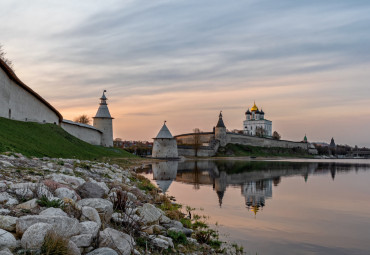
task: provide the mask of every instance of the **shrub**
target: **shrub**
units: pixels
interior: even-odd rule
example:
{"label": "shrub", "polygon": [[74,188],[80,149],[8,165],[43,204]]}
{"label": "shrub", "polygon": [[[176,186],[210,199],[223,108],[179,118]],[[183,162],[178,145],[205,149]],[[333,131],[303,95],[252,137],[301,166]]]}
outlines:
{"label": "shrub", "polygon": [[180,221],[183,225],[184,227],[192,229],[191,228],[193,227],[190,219],[188,218],[184,218],[180,219]]}
{"label": "shrub", "polygon": [[60,236],[53,231],[49,231],[46,235],[44,241],[44,242],[40,249],[42,255],[72,255],[71,251],[70,251],[68,246],[69,240]]}
{"label": "shrub", "polygon": [[167,235],[172,238],[175,243],[180,244],[187,244],[187,239],[185,234],[181,232],[175,231],[168,231]]}
{"label": "shrub", "polygon": [[49,200],[44,194],[40,199],[35,202],[39,203],[37,204],[43,207],[63,208],[63,201],[59,200]]}

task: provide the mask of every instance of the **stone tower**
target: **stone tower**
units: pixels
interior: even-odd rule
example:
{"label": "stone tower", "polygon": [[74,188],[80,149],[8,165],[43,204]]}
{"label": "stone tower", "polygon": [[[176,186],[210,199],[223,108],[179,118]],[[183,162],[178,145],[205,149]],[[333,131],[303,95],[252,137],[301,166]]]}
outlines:
{"label": "stone tower", "polygon": [[101,100],[100,105],[96,114],[93,118],[93,126],[98,129],[102,131],[102,136],[101,145],[107,147],[113,147],[113,132],[112,121],[113,119],[110,114],[106,101],[107,99],[105,95],[106,90],[104,90],[102,97],[99,99]]}
{"label": "stone tower", "polygon": [[217,124],[215,128],[215,139],[218,140],[219,140],[220,144],[222,147],[226,146],[227,142],[227,137],[226,128],[223,121],[222,116],[222,110],[219,115],[219,119]]}
{"label": "stone tower", "polygon": [[158,134],[154,140],[152,153],[152,157],[155,158],[167,158],[171,159],[178,158],[178,154],[177,143],[176,139],[173,137],[166,125],[166,120]]}

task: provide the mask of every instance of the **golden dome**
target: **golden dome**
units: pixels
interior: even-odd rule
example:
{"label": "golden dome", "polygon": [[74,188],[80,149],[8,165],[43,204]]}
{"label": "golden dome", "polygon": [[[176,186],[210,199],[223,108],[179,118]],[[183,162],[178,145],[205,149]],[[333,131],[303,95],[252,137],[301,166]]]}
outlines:
{"label": "golden dome", "polygon": [[257,111],[258,109],[258,108],[255,103],[254,101],[254,105],[251,109],[251,111]]}

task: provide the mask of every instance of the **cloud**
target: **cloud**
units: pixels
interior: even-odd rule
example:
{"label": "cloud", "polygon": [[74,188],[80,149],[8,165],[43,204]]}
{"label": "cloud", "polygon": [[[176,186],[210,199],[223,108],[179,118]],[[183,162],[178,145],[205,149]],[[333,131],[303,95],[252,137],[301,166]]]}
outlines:
{"label": "cloud", "polygon": [[[17,72],[21,79],[54,104],[72,114],[73,110],[94,107],[103,89],[108,89],[111,104],[118,107],[117,116],[130,119],[131,123],[140,123],[150,129],[148,122],[159,116],[169,114],[181,124],[183,116],[192,114],[196,120],[202,120],[204,112],[224,109],[234,116],[241,112],[255,99],[271,110],[272,118],[284,115],[289,118],[302,114],[317,114],[329,117],[346,109],[343,102],[365,109],[369,103],[368,71],[370,64],[370,56],[367,52],[370,41],[370,3],[365,0],[350,1],[344,0],[311,1],[271,0],[225,1],[221,0],[140,1],[81,1],[77,4],[72,1],[48,1],[47,5],[42,1],[34,1],[31,6],[26,0],[15,2],[4,0],[0,17],[0,29],[9,58],[13,55]],[[292,111],[284,113],[279,106],[293,104]],[[157,106],[157,100],[170,102],[164,106]],[[180,128],[192,129],[189,121]]]}

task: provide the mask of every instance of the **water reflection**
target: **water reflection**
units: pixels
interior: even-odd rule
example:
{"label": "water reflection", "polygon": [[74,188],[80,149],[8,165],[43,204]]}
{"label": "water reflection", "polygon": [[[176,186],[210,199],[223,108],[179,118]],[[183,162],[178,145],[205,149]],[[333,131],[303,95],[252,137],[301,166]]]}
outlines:
{"label": "water reflection", "polygon": [[165,193],[171,185],[172,181],[176,179],[176,177],[178,169],[178,162],[176,161],[170,161],[166,162],[160,162],[156,164],[153,164],[152,168],[153,174],[153,180],[155,180],[157,184],[157,186],[161,189],[163,193]]}
{"label": "water reflection", "polygon": [[295,254],[299,255],[318,254],[356,254],[361,255],[370,254],[370,244],[368,240],[370,233],[370,164],[369,160],[344,161],[328,162],[307,160],[307,162],[247,161],[204,161],[168,162],[162,162],[143,170],[142,174],[151,179],[166,193],[175,197],[178,202],[198,209],[196,213],[209,216],[212,223],[218,222],[217,227],[221,234],[225,234],[224,239],[244,246],[248,254]]}
{"label": "water reflection", "polygon": [[256,214],[266,205],[266,200],[272,198],[273,194],[272,186],[276,187],[281,183],[282,177],[297,176],[302,176],[305,182],[309,182],[309,176],[314,175],[329,175],[333,181],[337,173],[342,173],[369,168],[368,164],[357,164],[332,162],[330,163],[305,162],[254,161],[186,161],[184,162],[171,161],[167,162],[160,162],[152,165],[152,169],[147,169],[147,173],[153,173],[153,178],[163,193],[166,193],[173,181],[180,182],[193,185],[193,189],[198,189],[203,185],[212,185],[213,189],[217,193],[219,207],[222,207],[224,195],[229,186],[236,187],[240,187],[242,196],[244,196],[246,208]]}

